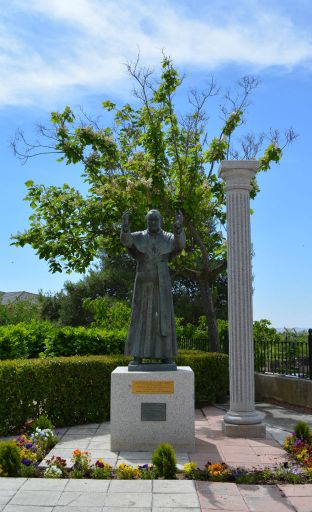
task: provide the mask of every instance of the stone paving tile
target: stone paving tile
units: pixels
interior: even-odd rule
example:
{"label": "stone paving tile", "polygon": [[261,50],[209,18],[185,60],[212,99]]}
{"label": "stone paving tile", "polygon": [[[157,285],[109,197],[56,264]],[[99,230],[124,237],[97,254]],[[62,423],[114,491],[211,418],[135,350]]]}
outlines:
{"label": "stone paving tile", "polygon": [[9,490],[14,489],[15,491],[19,489],[26,481],[28,479],[24,478],[0,478],[0,490]]}
{"label": "stone paving tile", "polygon": [[1,491],[0,496],[0,506],[4,506],[8,504],[14,495],[15,493],[16,492],[12,490],[10,491]]}
{"label": "stone paving tile", "polygon": [[62,438],[57,444],[56,446],[61,449],[73,449],[78,448],[84,450],[85,450],[92,439],[92,437],[88,436],[88,437],[73,435],[75,436],[70,436],[66,434],[62,437]]}
{"label": "stone paving tile", "polygon": [[147,458],[148,459],[150,459],[152,455],[153,452],[144,451],[130,452],[124,451],[120,451],[119,453],[119,457],[123,459],[125,459],[130,458],[139,460]]}
{"label": "stone paving tile", "polygon": [[151,508],[152,504],[152,493],[108,493],[106,496],[105,507],[120,507],[120,508],[124,507],[133,509],[133,507],[138,508]]}
{"label": "stone paving tile", "polygon": [[[252,512],[262,512],[266,511],[281,512],[295,512],[293,507],[286,498],[280,497],[279,500],[266,496],[245,496],[244,499],[247,505]],[[301,510],[300,508],[300,512],[304,512]]]}
{"label": "stone paving tile", "polygon": [[[243,512],[249,512],[249,509],[244,500],[242,496],[219,495],[212,493],[203,494],[199,493],[199,498],[201,509],[202,511],[207,510],[220,510],[228,512],[230,511]],[[261,512],[264,512],[264,507]]]}
{"label": "stone paving tile", "polygon": [[81,426],[70,427],[67,432],[66,435],[84,435],[88,436],[93,435],[97,432],[97,428],[96,427],[92,428],[83,427],[83,425]]}
{"label": "stone paving tile", "polygon": [[[69,506],[57,506],[53,508],[53,512],[91,512],[89,511],[96,512],[103,512],[103,510],[104,510],[102,506],[98,507],[93,507],[93,505],[91,509],[89,506],[67,507]],[[34,512],[39,512],[38,510],[36,511],[34,509]],[[119,509],[114,509],[115,512]]]}
{"label": "stone paving tile", "polygon": [[312,501],[311,497],[301,497],[297,496],[299,497],[289,497],[288,500],[294,509],[292,507],[292,511],[295,509],[298,512],[312,512]]}
{"label": "stone paving tile", "polygon": [[200,507],[185,508],[175,507],[168,507],[170,508],[164,507],[153,507],[152,510],[152,512],[201,512],[201,511]]}
{"label": "stone paving tile", "polygon": [[250,485],[238,484],[237,487],[242,496],[246,497],[254,497],[252,496],[261,497],[270,497],[277,500],[281,498],[282,494],[278,487],[274,485]]}
{"label": "stone paving tile", "polygon": [[[280,444],[275,440],[274,439],[270,439],[266,438],[268,439],[247,439],[249,440],[244,439],[245,443],[247,442],[248,445],[253,448],[254,447],[265,447],[270,446],[274,447],[281,448]],[[234,439],[233,439],[234,441],[236,440]]]}
{"label": "stone paving tile", "polygon": [[175,508],[179,507],[182,508],[199,508],[199,501],[196,492],[180,494],[182,493],[157,493],[153,492],[153,509],[157,507],[170,508],[170,507]]}
{"label": "stone paving tile", "polygon": [[152,492],[152,480],[135,480],[131,481],[123,480],[111,480],[108,490],[108,493],[148,493]]}
{"label": "stone paving tile", "polygon": [[108,489],[110,484],[110,480],[101,480],[79,479],[70,479],[65,482],[67,483],[65,491],[68,492],[97,492],[106,493]]}
{"label": "stone paving tile", "polygon": [[287,484],[289,485],[278,485],[279,489],[288,497],[292,496],[296,497],[301,496],[301,497],[310,496],[311,498],[311,503],[312,501],[312,484],[301,484],[293,485]]}
{"label": "stone paving tile", "polygon": [[8,504],[3,511],[4,512],[51,512],[55,510],[56,509],[51,506],[38,506],[16,505],[12,505]]}
{"label": "stone paving tile", "polygon": [[77,507],[103,507],[106,501],[107,493],[105,492],[76,492],[74,491],[68,492],[64,491],[56,504],[59,506],[66,506],[75,511]]}
{"label": "stone paving tile", "polygon": [[[125,507],[121,507],[117,506],[109,507],[104,506],[101,512],[126,512],[127,508]],[[131,512],[151,512],[152,508],[150,507],[141,507],[139,508],[135,507],[131,507]],[[166,509],[166,512],[168,512],[169,509]],[[92,512],[94,512],[94,509],[92,509]]]}
{"label": "stone paving tile", "polygon": [[61,491],[38,491],[40,490],[32,491],[27,491],[19,490],[11,500],[10,505],[21,505],[44,506],[52,506],[56,505],[61,495]]}
{"label": "stone paving tile", "polygon": [[67,484],[68,480],[64,479],[49,479],[29,478],[23,485],[21,490],[24,491],[60,491],[64,490],[64,489]]}
{"label": "stone paving tile", "polygon": [[188,480],[153,480],[153,493],[165,494],[172,493],[176,494],[177,493],[182,493],[180,494],[196,492],[196,487],[194,481]]}
{"label": "stone paving tile", "polygon": [[214,495],[240,496],[239,490],[236,484],[227,482],[213,482],[201,481],[197,481],[196,486],[197,490],[205,493],[216,494]]}

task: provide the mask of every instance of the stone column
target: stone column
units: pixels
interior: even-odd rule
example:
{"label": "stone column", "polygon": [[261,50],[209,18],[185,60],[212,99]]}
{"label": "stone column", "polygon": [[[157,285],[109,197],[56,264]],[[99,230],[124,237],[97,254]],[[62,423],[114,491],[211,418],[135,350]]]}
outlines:
{"label": "stone column", "polygon": [[251,180],[255,175],[259,165],[257,161],[222,161],[219,170],[219,176],[224,180],[227,199],[227,230],[228,258],[228,293],[229,327],[230,386],[230,410],[224,415],[224,431],[226,435],[241,437],[265,437],[265,428],[262,422],[262,415],[255,410],[253,330],[252,297],[251,245],[250,228],[250,200]]}

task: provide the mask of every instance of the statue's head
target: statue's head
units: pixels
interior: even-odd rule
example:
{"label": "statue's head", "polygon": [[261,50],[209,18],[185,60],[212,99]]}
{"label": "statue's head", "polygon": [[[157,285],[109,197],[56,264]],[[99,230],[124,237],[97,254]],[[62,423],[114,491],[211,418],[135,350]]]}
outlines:
{"label": "statue's head", "polygon": [[156,233],[160,230],[161,226],[162,217],[159,211],[155,209],[152,209],[147,213],[146,218],[147,225],[148,229],[148,231],[152,233]]}

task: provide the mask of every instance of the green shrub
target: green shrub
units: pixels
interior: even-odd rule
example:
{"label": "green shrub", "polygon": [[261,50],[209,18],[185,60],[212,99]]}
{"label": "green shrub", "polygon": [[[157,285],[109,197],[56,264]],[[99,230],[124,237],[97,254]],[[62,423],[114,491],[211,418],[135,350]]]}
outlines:
{"label": "green shrub", "polygon": [[55,328],[55,336],[47,340],[44,353],[45,356],[63,356],[86,355],[123,354],[127,332],[124,330],[117,331],[100,328],[70,327]]}
{"label": "green shrub", "polygon": [[42,415],[33,421],[31,429],[34,431],[38,428],[41,430],[47,429],[54,430],[54,427],[51,421],[47,416],[43,415]]}
{"label": "green shrub", "polygon": [[[104,421],[109,419],[110,411],[110,390],[111,372],[118,366],[126,366],[131,358],[121,355],[83,356],[35,359],[31,360],[23,359],[0,362],[0,435],[18,431],[28,420],[36,418],[41,415],[48,416],[54,425],[65,426]],[[189,366],[193,369],[195,376],[195,399],[197,403],[203,402],[212,403],[225,398],[228,387],[228,358],[225,354],[208,353],[192,351],[183,351],[176,359],[177,364],[181,366]]]}
{"label": "green shrub", "polygon": [[1,476],[17,476],[20,469],[21,463],[21,455],[19,447],[15,443],[14,441],[0,441],[0,460]]}
{"label": "green shrub", "polygon": [[298,421],[294,428],[294,432],[295,432],[297,438],[300,438],[309,442],[310,442],[311,437],[310,435],[310,431],[309,424],[303,421]]}
{"label": "green shrub", "polygon": [[171,445],[166,443],[161,443],[152,455],[152,462],[156,469],[158,476],[163,477],[166,479],[175,479],[177,470],[176,461],[176,457],[174,449]]}
{"label": "green shrub", "polygon": [[183,351],[181,350],[175,360],[178,366],[190,366],[195,374],[195,400],[196,404],[222,402],[226,399],[228,393],[229,383],[229,359],[227,355],[222,353],[214,353],[195,351]]}
{"label": "green shrub", "polygon": [[55,328],[48,322],[33,321],[29,323],[21,323],[13,325],[0,326],[0,359],[32,358],[40,356],[38,355],[45,350],[46,343],[55,335]]}

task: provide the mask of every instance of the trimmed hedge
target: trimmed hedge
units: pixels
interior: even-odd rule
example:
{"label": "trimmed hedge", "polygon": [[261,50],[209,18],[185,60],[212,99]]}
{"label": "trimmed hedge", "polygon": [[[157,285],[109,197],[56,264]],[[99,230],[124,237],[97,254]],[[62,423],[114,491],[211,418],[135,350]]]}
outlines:
{"label": "trimmed hedge", "polygon": [[14,325],[0,326],[0,360],[23,358],[49,357],[60,356],[87,355],[118,354],[123,354],[127,332],[126,330],[107,330],[102,328],[80,327],[57,327],[48,322],[38,322],[34,321],[29,323],[21,323]]}
{"label": "trimmed hedge", "polygon": [[[110,355],[112,356],[66,357],[41,359],[4,361],[0,362],[0,435],[18,431],[28,419],[36,418],[41,414],[47,415],[55,425],[60,427],[108,420],[110,413],[110,386],[111,372],[118,366],[126,366],[131,358],[121,355]],[[224,399],[228,390],[228,356],[221,354],[190,351],[182,351],[176,359],[177,364],[181,366],[190,366],[195,374],[195,399],[197,403],[202,402],[213,403]]]}

